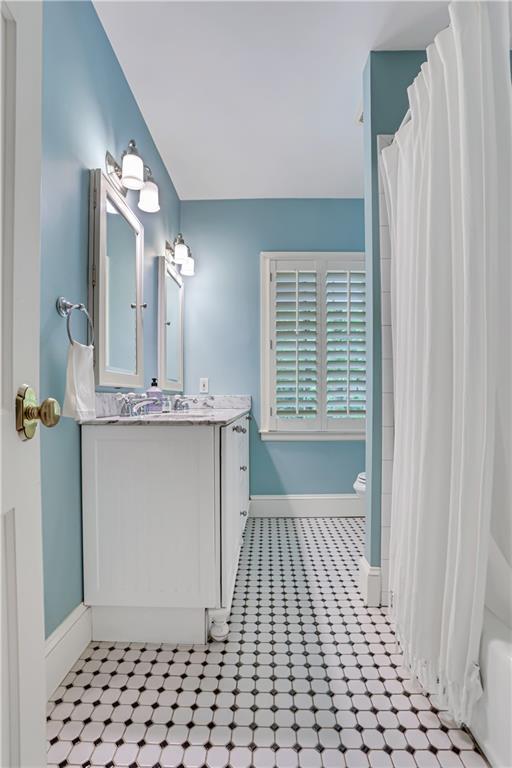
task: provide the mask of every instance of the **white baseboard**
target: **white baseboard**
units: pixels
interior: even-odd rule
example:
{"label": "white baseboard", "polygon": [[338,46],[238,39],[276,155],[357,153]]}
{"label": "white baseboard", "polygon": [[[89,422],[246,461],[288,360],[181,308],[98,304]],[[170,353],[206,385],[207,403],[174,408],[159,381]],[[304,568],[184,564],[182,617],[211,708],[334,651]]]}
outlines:
{"label": "white baseboard", "polygon": [[91,610],[82,603],[73,610],[69,615],[54,631],[47,639],[45,646],[47,695],[50,696],[68,673],[84,649],[90,642],[92,638],[91,619]]}
{"label": "white baseboard", "polygon": [[380,605],[381,599],[381,571],[380,567],[374,567],[369,564],[365,557],[361,557],[360,561],[359,578],[360,588],[363,600],[366,606],[371,607],[376,607]]}
{"label": "white baseboard", "polygon": [[355,494],[311,494],[307,495],[255,495],[250,498],[250,517],[256,517],[354,517],[364,516],[364,509],[363,500]]}
{"label": "white baseboard", "polygon": [[203,644],[207,641],[207,610],[200,608],[162,608],[103,606],[92,606],[92,640],[101,640],[121,642],[139,642],[162,643]]}

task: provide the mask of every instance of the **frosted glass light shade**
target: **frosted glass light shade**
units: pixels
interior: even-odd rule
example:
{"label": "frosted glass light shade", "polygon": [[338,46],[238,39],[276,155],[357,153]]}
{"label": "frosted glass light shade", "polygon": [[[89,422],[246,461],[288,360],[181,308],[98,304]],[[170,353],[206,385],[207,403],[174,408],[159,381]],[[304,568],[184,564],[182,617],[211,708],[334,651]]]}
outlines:
{"label": "frosted glass light shade", "polygon": [[124,187],[131,190],[141,190],[144,185],[144,170],[143,161],[141,157],[133,152],[127,152],[122,159],[122,166],[121,181]]}
{"label": "frosted glass light shade", "polygon": [[180,264],[184,264],[189,257],[189,248],[185,243],[181,243],[177,242],[174,247],[174,255],[175,263]]}
{"label": "frosted glass light shade", "polygon": [[157,184],[151,180],[147,180],[140,192],[138,206],[143,212],[157,212],[160,210],[159,201],[159,192]]}
{"label": "frosted glass light shade", "polygon": [[195,261],[193,257],[189,256],[184,261],[181,266],[181,275],[186,276],[194,276],[195,272]]}

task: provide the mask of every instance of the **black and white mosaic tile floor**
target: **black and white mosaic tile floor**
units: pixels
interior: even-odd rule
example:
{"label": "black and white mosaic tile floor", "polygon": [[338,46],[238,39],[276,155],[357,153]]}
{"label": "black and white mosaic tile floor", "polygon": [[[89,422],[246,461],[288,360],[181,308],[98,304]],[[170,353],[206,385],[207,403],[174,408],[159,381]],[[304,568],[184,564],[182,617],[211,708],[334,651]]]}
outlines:
{"label": "black and white mosaic tile floor", "polygon": [[93,642],[53,696],[48,709],[48,764],[52,766],[108,766],[210,768],[323,768],[482,768],[486,765],[468,734],[457,728],[411,680],[402,666],[391,625],[382,610],[364,608],[357,586],[358,559],[362,550],[363,524],[359,519],[253,519],[248,522],[237,581],[228,642],[199,647],[172,647]]}

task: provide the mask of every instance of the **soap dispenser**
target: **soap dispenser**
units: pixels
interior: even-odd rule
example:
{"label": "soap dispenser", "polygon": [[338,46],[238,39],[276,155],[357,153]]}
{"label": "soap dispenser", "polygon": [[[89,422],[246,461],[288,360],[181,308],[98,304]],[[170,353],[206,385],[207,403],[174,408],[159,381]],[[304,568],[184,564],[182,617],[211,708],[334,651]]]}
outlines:
{"label": "soap dispenser", "polygon": [[158,382],[156,378],[152,378],[151,386],[146,393],[148,397],[158,402],[148,403],[148,411],[151,413],[161,413],[163,409],[163,405],[164,395],[162,391],[158,386]]}

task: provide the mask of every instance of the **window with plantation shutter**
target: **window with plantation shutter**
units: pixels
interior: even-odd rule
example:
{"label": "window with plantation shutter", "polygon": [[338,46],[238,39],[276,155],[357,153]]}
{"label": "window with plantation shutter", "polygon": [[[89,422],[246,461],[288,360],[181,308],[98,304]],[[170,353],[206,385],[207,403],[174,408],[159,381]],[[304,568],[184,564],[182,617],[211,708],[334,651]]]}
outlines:
{"label": "window with plantation shutter", "polygon": [[366,409],[365,288],[364,255],[360,253],[263,253],[261,264],[262,320],[261,351],[262,383],[262,407],[261,430],[264,439],[321,439],[361,438],[364,434]]}

